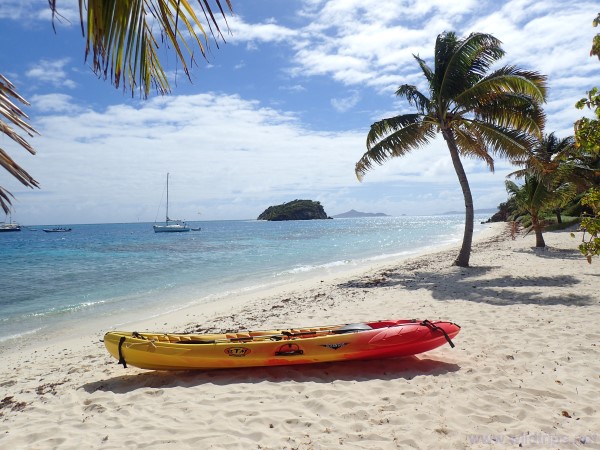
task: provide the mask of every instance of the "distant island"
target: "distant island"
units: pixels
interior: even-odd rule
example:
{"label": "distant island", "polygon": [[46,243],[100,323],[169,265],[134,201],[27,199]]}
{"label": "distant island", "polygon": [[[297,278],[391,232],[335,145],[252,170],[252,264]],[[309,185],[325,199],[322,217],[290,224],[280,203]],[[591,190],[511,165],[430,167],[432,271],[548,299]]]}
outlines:
{"label": "distant island", "polygon": [[258,216],[257,220],[277,221],[300,220],[329,219],[332,217],[327,216],[322,205],[318,201],[306,200],[295,200],[290,202],[279,205],[269,207]]}
{"label": "distant island", "polygon": [[332,216],[334,218],[351,218],[372,217],[389,217],[389,215],[382,213],[372,213],[360,212],[353,209],[349,211],[344,213]]}

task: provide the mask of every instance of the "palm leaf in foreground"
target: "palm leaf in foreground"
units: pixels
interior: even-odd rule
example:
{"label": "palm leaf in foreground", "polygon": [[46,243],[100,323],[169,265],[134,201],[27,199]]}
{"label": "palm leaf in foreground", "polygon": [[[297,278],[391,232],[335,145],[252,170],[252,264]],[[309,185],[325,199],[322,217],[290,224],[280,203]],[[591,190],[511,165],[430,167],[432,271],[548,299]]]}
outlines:
{"label": "palm leaf in foreground", "polygon": [[[38,132],[27,123],[28,117],[10,98],[26,105],[30,104],[20,96],[12,83],[0,74],[0,116],[0,133],[5,135],[32,154],[35,154],[35,150],[31,146],[10,124],[26,133],[32,137]],[[31,188],[39,187],[38,182],[25,170],[14,161],[8,154],[4,148],[0,147],[0,166],[6,170],[15,178],[24,185]],[[7,215],[12,204],[11,198],[14,198],[10,192],[0,186],[0,206]]]}
{"label": "palm leaf in foreground", "polygon": [[[194,52],[182,32],[183,28],[198,47],[202,56],[206,57],[208,37],[189,0],[79,0],[81,27],[85,37],[87,27],[86,60],[91,51],[93,72],[110,80],[118,88],[122,82],[124,90],[128,85],[133,95],[137,87],[147,98],[152,84],[160,94],[170,93],[169,83],[158,56],[159,42],[154,36],[152,24],[156,24],[163,41],[174,50],[186,74],[190,78],[187,60],[182,48],[186,50],[191,62],[194,63]],[[26,122],[28,118],[10,98],[15,99],[24,104],[29,105],[16,91],[14,86],[0,74],[0,116],[0,132],[34,155],[34,148],[8,124],[10,123],[32,137],[38,132]],[[38,182],[13,160],[4,149],[0,147],[0,165],[26,187],[39,187]],[[208,0],[197,0],[215,42],[218,36],[224,39],[218,22],[212,10]],[[12,205],[11,200],[14,196],[0,185],[0,206],[7,215]],[[57,12],[57,0],[47,0],[54,19],[63,17]],[[227,23],[221,0],[213,0],[225,21]],[[231,0],[223,0],[231,12],[232,8]],[[203,37],[204,45],[199,35]]]}
{"label": "palm leaf in foreground", "polygon": [[[189,64],[195,63],[195,54],[193,48],[198,48],[202,56],[206,59],[208,44],[208,36],[192,5],[189,0],[79,0],[80,18],[82,31],[86,38],[86,60],[91,52],[92,58],[92,71],[105,79],[110,78],[112,83],[118,88],[122,82],[124,90],[128,85],[133,95],[137,87],[147,98],[152,85],[162,95],[170,92],[169,82],[160,62],[157,53],[161,41],[173,49],[186,76],[190,79]],[[208,0],[198,0],[198,5],[204,16],[210,32],[218,48],[218,38],[225,39]],[[214,0],[226,24],[227,23],[221,0]],[[161,40],[156,40],[153,27],[155,23],[161,34]],[[56,0],[48,0],[52,11],[56,14]],[[186,41],[186,34],[195,45],[191,48]],[[224,0],[229,10],[233,10],[230,0]]]}

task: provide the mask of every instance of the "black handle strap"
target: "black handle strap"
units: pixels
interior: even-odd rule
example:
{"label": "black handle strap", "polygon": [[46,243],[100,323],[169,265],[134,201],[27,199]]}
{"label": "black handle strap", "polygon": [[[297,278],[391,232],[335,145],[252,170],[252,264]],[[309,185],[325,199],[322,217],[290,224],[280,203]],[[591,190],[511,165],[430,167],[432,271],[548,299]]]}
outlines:
{"label": "black handle strap", "polygon": [[428,320],[424,320],[421,324],[421,325],[426,326],[432,330],[433,331],[437,331],[442,332],[445,338],[451,347],[452,348],[456,347],[455,346],[455,345],[450,338],[447,333],[443,328],[437,326]]}
{"label": "black handle strap", "polygon": [[122,351],[122,346],[126,339],[125,335],[124,337],[123,335],[120,339],[118,347],[119,359],[118,364],[122,364],[124,368],[127,368],[127,365],[124,357]]}

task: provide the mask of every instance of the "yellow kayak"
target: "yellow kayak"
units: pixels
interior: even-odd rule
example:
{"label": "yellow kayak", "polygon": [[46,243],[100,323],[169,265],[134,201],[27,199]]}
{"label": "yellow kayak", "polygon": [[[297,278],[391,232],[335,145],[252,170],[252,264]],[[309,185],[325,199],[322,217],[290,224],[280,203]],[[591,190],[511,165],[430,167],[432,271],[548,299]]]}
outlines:
{"label": "yellow kayak", "polygon": [[461,327],[451,322],[420,320],[383,320],[372,322],[278,330],[249,331],[221,334],[186,334],[112,331],[105,334],[104,343],[109,353],[125,367],[129,365],[144,369],[161,370],[185,370],[252,367],[257,366],[272,366],[408,356],[428,351],[447,343],[454,346],[451,339],[459,333]]}

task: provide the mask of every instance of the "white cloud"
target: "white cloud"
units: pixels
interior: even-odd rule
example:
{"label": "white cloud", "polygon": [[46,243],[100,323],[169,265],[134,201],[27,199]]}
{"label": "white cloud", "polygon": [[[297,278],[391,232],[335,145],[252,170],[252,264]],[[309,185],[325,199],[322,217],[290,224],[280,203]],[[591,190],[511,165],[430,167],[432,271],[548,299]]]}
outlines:
{"label": "white cloud", "polygon": [[41,82],[49,84],[55,87],[75,88],[76,84],[74,81],[68,78],[65,68],[70,62],[69,57],[53,61],[45,60],[41,60],[26,72],[26,76]]}
{"label": "white cloud", "polygon": [[[0,10],[0,19],[7,19],[21,22],[40,21],[45,21],[50,22],[52,19],[52,13],[46,1],[41,2],[38,0],[2,0]],[[62,0],[57,3],[57,14],[54,19],[56,27],[78,25],[80,21],[78,2],[77,0]]]}
{"label": "white cloud", "polygon": [[[27,160],[27,168],[41,183],[44,195],[29,197],[26,205],[16,205],[24,222],[73,223],[85,216],[89,222],[154,220],[167,172],[172,173],[172,214],[189,220],[200,219],[196,213],[202,210],[202,219],[237,218],[253,218],[269,205],[297,198],[328,199],[328,211],[350,204],[368,192],[390,191],[390,185],[400,182],[421,186],[432,182],[446,184],[452,189],[459,189],[444,143],[436,141],[433,146],[374,168],[360,184],[355,178],[354,165],[365,150],[363,132],[317,132],[305,128],[292,113],[264,107],[259,102],[246,100],[234,95],[207,94],[155,98],[146,102],[116,105],[102,111],[66,109],[37,121],[36,126],[43,136],[32,140],[39,154]],[[369,207],[391,213],[410,212],[409,203],[399,202],[392,211],[389,202],[372,199]],[[69,97],[49,96],[38,100],[55,105],[56,109],[69,104]],[[433,212],[430,205],[420,204],[416,212]],[[408,190],[394,195],[411,197]],[[473,162],[466,166],[473,171],[477,164]]]}
{"label": "white cloud", "polygon": [[361,96],[358,91],[354,90],[355,91],[351,91],[350,95],[346,97],[342,98],[335,98],[330,101],[335,110],[339,112],[345,112],[353,108],[360,100]]}
{"label": "white cloud", "polygon": [[279,42],[287,40],[297,35],[297,31],[277,24],[275,19],[269,19],[262,23],[253,23],[251,24],[244,22],[242,18],[238,16],[232,16],[228,18],[229,27],[231,32],[231,36],[226,36],[227,42],[235,43],[256,41],[261,42]]}
{"label": "white cloud", "polygon": [[281,86],[279,89],[281,90],[293,92],[305,92],[307,89],[303,86],[299,84],[294,84],[296,85],[285,86]]}
{"label": "white cloud", "polygon": [[366,85],[376,88],[380,92],[392,89],[402,83],[413,81],[418,70],[411,54],[417,54],[426,59],[431,59],[436,36],[443,31],[455,30],[461,36],[476,31],[491,33],[503,41],[507,54],[502,64],[517,64],[548,74],[551,86],[562,83],[562,78],[598,71],[597,63],[590,60],[587,53],[594,31],[590,25],[595,5],[589,2],[516,0],[500,3],[490,0],[485,2],[467,1],[383,1],[333,0],[328,1],[306,1],[302,14],[312,20],[298,36],[298,41],[293,44],[296,50],[292,74],[298,76],[326,75],[349,86]]}
{"label": "white cloud", "polygon": [[31,99],[31,103],[35,105],[36,109],[44,113],[57,112],[72,112],[78,110],[78,106],[74,104],[71,96],[64,94],[48,94],[44,95],[34,95]]}

